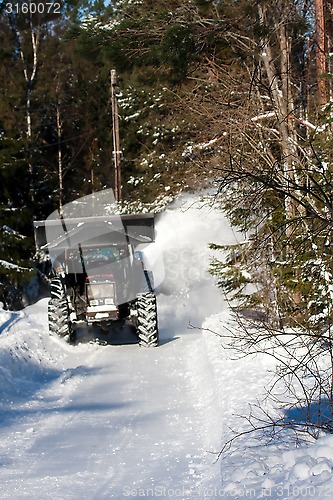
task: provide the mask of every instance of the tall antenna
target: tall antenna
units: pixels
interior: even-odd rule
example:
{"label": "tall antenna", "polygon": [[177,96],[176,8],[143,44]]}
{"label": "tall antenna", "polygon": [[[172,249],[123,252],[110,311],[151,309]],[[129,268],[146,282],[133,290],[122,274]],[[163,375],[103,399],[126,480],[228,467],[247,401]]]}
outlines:
{"label": "tall antenna", "polygon": [[117,202],[120,202],[122,198],[121,187],[121,154],[120,147],[119,126],[119,122],[118,105],[116,93],[117,77],[116,70],[111,70],[111,93],[112,115],[113,139],[113,146],[114,168],[114,178],[115,198]]}

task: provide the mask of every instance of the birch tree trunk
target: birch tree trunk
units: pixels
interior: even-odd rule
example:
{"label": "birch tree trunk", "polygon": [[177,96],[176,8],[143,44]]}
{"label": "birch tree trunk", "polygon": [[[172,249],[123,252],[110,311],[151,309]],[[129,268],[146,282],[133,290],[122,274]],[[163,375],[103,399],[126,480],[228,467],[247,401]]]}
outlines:
{"label": "birch tree trunk", "polygon": [[57,102],[56,113],[57,132],[58,146],[58,172],[59,192],[59,196],[58,200],[59,208],[59,212],[62,217],[63,213],[63,165],[61,145],[62,129],[62,125],[59,102]]}
{"label": "birch tree trunk", "polygon": [[[23,46],[22,34],[17,29],[16,34],[19,45],[19,51],[22,64],[25,83],[25,87],[26,101],[25,105],[26,119],[26,135],[30,143],[33,133],[32,128],[31,101],[33,87],[36,79],[38,66],[38,52],[40,43],[41,25],[33,26],[31,13],[30,15],[30,32],[32,56],[32,64],[31,68],[28,67],[27,58]],[[31,156],[29,162],[30,184],[30,198],[33,203],[35,198],[33,176],[33,165]]]}

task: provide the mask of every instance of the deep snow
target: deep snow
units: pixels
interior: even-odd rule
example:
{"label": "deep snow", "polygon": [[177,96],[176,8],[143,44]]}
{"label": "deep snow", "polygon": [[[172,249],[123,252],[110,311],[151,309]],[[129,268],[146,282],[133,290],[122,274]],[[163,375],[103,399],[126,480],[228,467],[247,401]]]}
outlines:
{"label": "deep snow", "polygon": [[47,298],[19,312],[0,311],[0,388],[2,394],[0,412],[0,483],[1,499],[44,499],[48,496],[54,499],[153,498],[206,499],[220,498],[311,499],[332,498],[333,436],[325,436],[313,443],[301,443],[296,447],[293,434],[286,432],[268,444],[259,433],[243,435],[216,463],[217,454],[234,429],[240,432],[248,428],[246,420],[236,417],[248,415],[249,405],[261,398],[271,377],[272,361],[263,354],[235,360],[232,351],[223,349],[223,340],[209,331],[221,331],[227,323],[232,329],[232,318],[225,302],[206,271],[210,255],[208,242],[231,243],[242,236],[233,233],[223,215],[196,196],[187,195],[171,207],[159,218],[157,244],[146,253],[154,269],[160,286],[158,298],[161,346],[155,349],[142,349],[128,336],[121,345],[121,335],[108,344],[86,343],[70,346],[61,339],[49,335],[47,327]]}

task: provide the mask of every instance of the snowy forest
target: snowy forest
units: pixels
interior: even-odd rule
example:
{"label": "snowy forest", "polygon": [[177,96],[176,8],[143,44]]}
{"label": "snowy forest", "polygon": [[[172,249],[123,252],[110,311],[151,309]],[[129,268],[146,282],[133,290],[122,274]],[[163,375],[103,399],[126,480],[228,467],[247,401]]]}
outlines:
{"label": "snowy forest", "polygon": [[[287,485],[327,486],[332,497],[333,435],[333,267],[332,255],[333,107],[333,0],[54,0],[0,1],[0,315],[0,387],[3,394],[1,438],[3,457],[2,482],[8,486],[3,498],[12,498],[14,486],[35,498],[45,498],[45,490],[59,496],[58,476],[65,496],[69,485],[75,498],[120,498],[129,477],[132,485],[173,484],[187,485],[222,484],[234,499],[238,487],[254,484],[264,498],[279,498]],[[141,349],[130,339],[126,348],[117,340],[69,344],[47,328],[50,281],[43,262],[38,262],[32,224],[81,197],[116,188],[113,95],[118,102],[121,162],[122,199],[114,206],[117,214],[156,212],[156,246],[150,257],[162,256],[165,274],[156,293],[161,343],[157,349]],[[211,457],[225,459],[220,471],[211,477]],[[87,494],[85,478],[94,477]],[[264,491],[284,486],[273,495]],[[302,498],[314,498],[309,489]],[[235,455],[227,453],[240,443]]]}
{"label": "snowy forest", "polygon": [[216,201],[235,227],[247,234],[245,241],[233,247],[227,263],[215,258],[210,269],[220,285],[245,308],[256,308],[271,327],[298,326],[314,335],[331,336],[333,283],[331,250],[332,208],[332,116],[330,63],[332,32],[331,4],[327,1],[277,0],[273,2],[190,0],[161,1],[137,0],[101,1],[71,0],[38,13],[22,9],[22,3],[1,2],[0,136],[1,166],[0,218],[0,297],[6,308],[20,308],[25,302],[25,290],[37,276],[31,223],[80,196],[113,186],[113,154],[110,94],[110,69],[117,70],[122,159],[123,209],[158,210],[180,192],[214,184],[216,188]]}

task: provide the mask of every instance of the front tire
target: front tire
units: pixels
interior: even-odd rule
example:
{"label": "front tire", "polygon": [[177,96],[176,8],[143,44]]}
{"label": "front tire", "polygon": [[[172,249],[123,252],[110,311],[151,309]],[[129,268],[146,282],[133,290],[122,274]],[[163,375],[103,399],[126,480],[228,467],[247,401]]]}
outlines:
{"label": "front tire", "polygon": [[156,296],[152,293],[142,293],[137,296],[136,310],[137,308],[137,333],[139,341],[139,345],[145,347],[154,347],[158,346],[159,342]]}
{"label": "front tire", "polygon": [[62,338],[67,337],[70,342],[73,338],[73,334],[69,317],[70,315],[66,294],[62,281],[58,276],[51,279],[51,297],[48,306],[48,314],[49,330],[51,334],[54,334]]}

